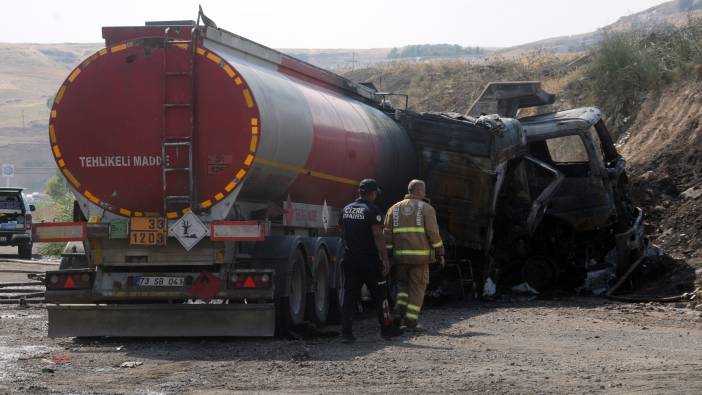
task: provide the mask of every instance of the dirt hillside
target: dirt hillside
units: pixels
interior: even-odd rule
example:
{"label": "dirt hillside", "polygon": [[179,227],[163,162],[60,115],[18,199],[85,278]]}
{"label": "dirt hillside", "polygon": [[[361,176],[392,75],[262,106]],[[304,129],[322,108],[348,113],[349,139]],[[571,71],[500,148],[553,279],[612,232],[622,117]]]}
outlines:
{"label": "dirt hillside", "polygon": [[647,212],[648,231],[655,243],[661,245],[670,253],[702,259],[702,240],[698,236],[702,231],[702,123],[702,82],[698,76],[697,80],[678,83],[649,98],[645,101],[630,130],[631,137],[622,145],[621,152],[627,158],[631,180],[635,190],[635,197]]}

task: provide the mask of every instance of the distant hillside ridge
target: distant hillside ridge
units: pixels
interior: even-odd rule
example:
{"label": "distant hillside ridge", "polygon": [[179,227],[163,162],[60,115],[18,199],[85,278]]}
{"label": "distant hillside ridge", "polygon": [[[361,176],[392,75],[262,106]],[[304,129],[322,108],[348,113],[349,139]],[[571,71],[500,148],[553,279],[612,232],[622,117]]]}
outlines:
{"label": "distant hillside ridge", "polygon": [[634,29],[648,31],[668,31],[675,27],[680,27],[686,24],[691,18],[702,17],[702,0],[673,0],[630,15],[621,17],[614,23],[591,32],[582,34],[549,38],[496,51],[496,55],[508,57],[519,57],[526,53],[537,51],[543,52],[560,53],[587,51],[595,48],[601,43],[606,33],[625,31]]}

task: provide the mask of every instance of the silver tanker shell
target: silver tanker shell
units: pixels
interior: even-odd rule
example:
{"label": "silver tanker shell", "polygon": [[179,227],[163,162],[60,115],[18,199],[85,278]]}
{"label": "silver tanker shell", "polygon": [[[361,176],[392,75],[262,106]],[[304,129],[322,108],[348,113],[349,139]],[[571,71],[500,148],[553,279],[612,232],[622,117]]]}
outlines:
{"label": "silver tanker shell", "polygon": [[[256,160],[243,185],[238,200],[246,201],[270,202],[284,200],[304,169],[308,175],[320,169],[305,169],[315,149],[326,149],[338,153],[341,161],[349,150],[347,146],[314,147],[315,123],[320,121],[314,118],[312,105],[319,111],[342,113],[354,122],[348,122],[342,115],[338,119],[336,127],[347,133],[359,133],[371,142],[367,148],[373,152],[374,159],[371,173],[358,178],[374,177],[385,187],[387,203],[400,198],[404,193],[407,181],[416,174],[416,157],[413,146],[406,132],[388,115],[356,99],[280,72],[279,67],[282,60],[279,53],[248,41],[242,41],[236,36],[217,31],[217,35],[213,40],[210,34],[203,44],[234,66],[246,80],[257,102],[261,118],[261,138]],[[325,192],[319,190],[315,201],[302,201],[303,203],[322,204]],[[311,90],[322,99],[313,103],[309,99]],[[346,201],[354,198],[355,188],[343,196]],[[351,180],[336,176],[348,185]]]}

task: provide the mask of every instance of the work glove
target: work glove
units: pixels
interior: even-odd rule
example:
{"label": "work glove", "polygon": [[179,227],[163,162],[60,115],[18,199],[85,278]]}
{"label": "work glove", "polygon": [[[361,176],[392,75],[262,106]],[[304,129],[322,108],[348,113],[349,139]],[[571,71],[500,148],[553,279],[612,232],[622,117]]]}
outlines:
{"label": "work glove", "polygon": [[382,269],[382,274],[385,278],[389,273],[390,271],[390,263],[388,259],[384,259],[383,261],[382,259],[382,264],[381,271]]}

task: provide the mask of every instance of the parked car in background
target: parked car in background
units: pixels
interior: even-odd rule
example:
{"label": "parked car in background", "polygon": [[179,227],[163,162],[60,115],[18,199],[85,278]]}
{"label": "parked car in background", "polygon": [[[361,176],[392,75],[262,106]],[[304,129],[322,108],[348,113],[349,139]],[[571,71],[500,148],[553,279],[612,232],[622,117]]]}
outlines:
{"label": "parked car in background", "polygon": [[34,204],[29,204],[22,192],[23,188],[0,188],[0,246],[17,246],[19,256],[24,259],[31,259],[32,247],[32,216],[31,212],[35,210]]}

